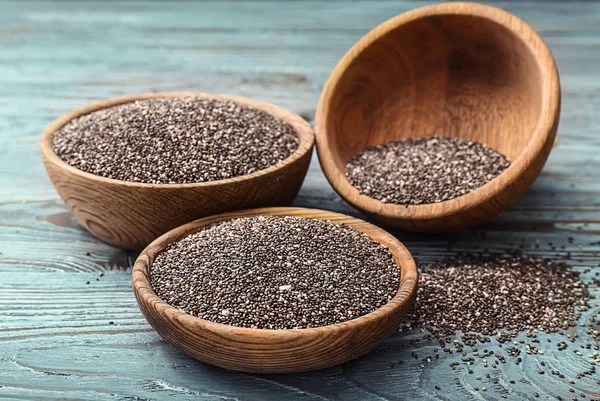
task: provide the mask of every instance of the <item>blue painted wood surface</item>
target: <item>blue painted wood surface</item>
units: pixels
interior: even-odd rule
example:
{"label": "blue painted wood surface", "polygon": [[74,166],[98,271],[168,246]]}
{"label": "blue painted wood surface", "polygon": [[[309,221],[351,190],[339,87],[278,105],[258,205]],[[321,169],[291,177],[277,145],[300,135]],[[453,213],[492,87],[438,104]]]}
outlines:
{"label": "blue painted wood surface", "polygon": [[[58,115],[89,102],[118,95],[157,91],[210,91],[248,96],[276,103],[312,119],[321,88],[338,59],[363,34],[389,17],[426,3],[396,0],[392,1],[186,2],[91,2],[13,1],[0,4],[0,399],[45,400],[49,399],[132,400],[142,399],[287,400],[497,400],[504,391],[511,400],[531,399],[536,390],[542,399],[571,398],[569,384],[549,374],[537,375],[540,361],[571,376],[587,365],[575,354],[548,348],[544,357],[525,355],[523,365],[506,364],[493,371],[477,369],[498,379],[498,384],[487,382],[488,392],[473,390],[479,383],[462,366],[454,372],[448,367],[451,360],[443,357],[421,369],[412,352],[420,359],[430,354],[433,343],[416,349],[407,343],[420,334],[397,334],[372,353],[344,365],[317,372],[289,375],[253,375],[225,371],[191,360],[167,345],[147,324],[138,309],[130,285],[130,266],[136,255],[108,247],[85,232],[68,213],[47,178],[38,153],[38,139],[43,128]],[[558,143],[538,181],[516,205],[485,227],[446,236],[430,236],[396,233],[422,263],[476,247],[498,250],[521,246],[554,259],[571,251],[576,269],[593,268],[586,277],[599,271],[600,197],[600,3],[596,2],[514,1],[491,3],[521,16],[543,35],[557,59],[563,86],[563,110]],[[315,159],[295,204],[356,214],[328,185]],[[576,382],[577,392],[600,393],[597,377]]]}

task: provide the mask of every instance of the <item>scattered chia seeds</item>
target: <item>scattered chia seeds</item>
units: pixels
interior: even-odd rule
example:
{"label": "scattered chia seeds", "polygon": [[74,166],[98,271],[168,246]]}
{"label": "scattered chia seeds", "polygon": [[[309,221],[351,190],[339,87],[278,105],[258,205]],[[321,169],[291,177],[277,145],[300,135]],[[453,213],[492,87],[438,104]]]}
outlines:
{"label": "scattered chia seeds", "polygon": [[488,336],[495,335],[500,342],[508,341],[519,332],[533,329],[550,333],[575,327],[581,311],[588,308],[589,292],[577,273],[564,264],[558,264],[544,259],[515,254],[486,257],[467,255],[444,263],[427,266],[421,270],[418,295],[408,318],[407,329],[416,324],[441,337],[454,334],[459,331],[468,337],[473,332]]}
{"label": "scattered chia seeds", "polygon": [[[426,362],[440,360],[449,361],[449,369],[464,377],[464,382],[454,378],[454,382],[476,390],[479,383],[487,385],[486,390],[512,400],[512,392],[524,394],[537,398],[544,395],[563,400],[557,393],[567,394],[569,388],[590,388],[592,382],[598,382],[596,367],[600,353],[600,310],[594,296],[594,289],[600,285],[600,280],[590,276],[590,267],[575,273],[564,263],[557,263],[544,259],[525,256],[519,251],[508,251],[502,255],[485,256],[474,254],[458,254],[453,260],[421,266],[420,283],[417,299],[402,330],[410,331],[406,345],[413,345],[416,351],[411,354],[417,361]],[[545,394],[534,391],[531,381],[525,378],[530,374],[551,376],[553,382],[568,383],[568,387],[557,386]],[[512,372],[511,367],[500,367],[507,364],[518,366],[525,377],[518,381],[508,379],[509,386],[501,382],[497,371]],[[557,364],[556,351],[576,354],[579,359],[573,366]],[[415,331],[410,329],[417,329],[422,334],[415,339]],[[447,354],[447,358],[440,358],[441,352]],[[582,278],[592,279],[587,285]]]}
{"label": "scattered chia seeds", "polygon": [[259,216],[223,221],[184,238],[168,247],[156,257],[151,267],[151,285],[159,297],[171,305],[183,311],[206,320],[241,327],[268,329],[298,329],[336,324],[367,314],[384,305],[395,296],[399,288],[400,270],[388,249],[366,235],[347,226],[321,220],[292,217]]}
{"label": "scattered chia seeds", "polygon": [[394,142],[369,148],[350,160],[346,167],[346,174],[351,184],[363,194],[386,203],[405,205],[414,205],[436,203],[452,199],[468,193],[486,184],[509,167],[510,162],[506,157],[481,143],[440,136],[434,136],[420,139],[409,139],[399,142]]}
{"label": "scattered chia seeds", "polygon": [[96,111],[73,120],[56,133],[53,139],[53,148],[57,155],[68,164],[85,172],[117,180],[157,184],[194,183],[218,180],[246,175],[272,166],[290,156],[298,147],[299,139],[290,125],[264,111],[223,100],[205,99],[190,96],[141,100]]}

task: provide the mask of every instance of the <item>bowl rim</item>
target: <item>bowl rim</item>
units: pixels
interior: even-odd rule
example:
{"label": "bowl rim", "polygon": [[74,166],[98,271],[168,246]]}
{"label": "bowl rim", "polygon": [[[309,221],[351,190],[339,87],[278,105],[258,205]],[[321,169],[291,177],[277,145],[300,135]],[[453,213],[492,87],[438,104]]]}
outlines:
{"label": "bowl rim", "polygon": [[[246,97],[204,92],[155,92],[115,97],[92,103],[72,110],[55,119],[43,131],[40,142],[41,155],[49,162],[70,173],[86,179],[108,184],[144,188],[164,188],[173,189],[215,187],[222,185],[237,183],[249,180],[272,173],[294,163],[311,151],[315,140],[314,132],[309,123],[297,114],[280,106],[270,103]],[[55,133],[72,120],[95,111],[141,100],[175,97],[195,97],[207,99],[215,99],[231,101],[241,105],[256,108],[282,120],[291,126],[299,139],[298,148],[289,156],[283,160],[267,168],[244,175],[220,180],[192,183],[179,183],[173,184],[163,183],[159,184],[119,180],[86,172],[70,165],[59,157],[54,151],[52,143]]]}
{"label": "bowl rim", "polygon": [[[138,304],[152,305],[152,316],[155,318],[160,315],[160,320],[177,321],[184,326],[202,331],[206,330],[226,338],[236,337],[259,338],[264,342],[273,341],[299,336],[306,338],[321,337],[324,332],[352,330],[358,327],[367,327],[376,321],[384,320],[393,315],[407,303],[411,304],[416,295],[418,276],[416,263],[408,249],[395,237],[383,229],[365,221],[339,213],[315,209],[296,207],[267,207],[223,213],[199,219],[173,229],[156,239],[143,250],[135,261],[132,271],[132,285]],[[210,321],[193,316],[170,305],[161,299],[154,291],[149,281],[150,268],[155,256],[172,243],[217,222],[242,217],[260,216],[258,215],[293,216],[332,221],[338,221],[370,236],[369,232],[381,237],[374,240],[387,246],[401,272],[398,290],[392,299],[384,305],[369,313],[344,322],[330,325],[299,329],[256,329],[229,325]]]}
{"label": "bowl rim", "polygon": [[[554,143],[559,118],[561,90],[557,67],[549,48],[536,31],[528,24],[513,14],[498,8],[480,3],[462,2],[449,2],[424,6],[410,10],[391,18],[372,29],[352,46],[335,66],[322,91],[316,111],[315,124],[315,131],[317,154],[322,168],[328,180],[337,193],[354,206],[368,213],[387,218],[410,221],[443,218],[480,205],[499,195],[503,189],[515,182],[532,164],[545,147]],[[505,28],[517,36],[527,47],[534,57],[540,71],[542,92],[541,97],[541,108],[536,126],[529,142],[507,169],[484,185],[468,193],[452,199],[436,203],[413,205],[385,203],[363,194],[348,181],[344,171],[338,169],[330,156],[332,147],[327,132],[327,123],[331,100],[343,74],[356,57],[381,37],[397,28],[413,21],[435,15],[460,15],[484,18]]]}

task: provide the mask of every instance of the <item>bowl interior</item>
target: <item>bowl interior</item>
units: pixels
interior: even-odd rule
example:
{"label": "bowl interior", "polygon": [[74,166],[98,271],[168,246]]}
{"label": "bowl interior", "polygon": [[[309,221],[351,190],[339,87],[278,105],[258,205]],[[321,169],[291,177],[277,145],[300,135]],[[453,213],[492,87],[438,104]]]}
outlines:
{"label": "bowl interior", "polygon": [[520,35],[486,16],[449,13],[426,14],[399,25],[378,37],[364,48],[359,48],[331,90],[331,97],[325,123],[333,160],[339,170],[344,171],[346,163],[354,156],[370,146],[411,138],[439,135],[478,140],[514,160],[521,154],[532,137],[541,115],[543,92],[542,74],[534,52]]}

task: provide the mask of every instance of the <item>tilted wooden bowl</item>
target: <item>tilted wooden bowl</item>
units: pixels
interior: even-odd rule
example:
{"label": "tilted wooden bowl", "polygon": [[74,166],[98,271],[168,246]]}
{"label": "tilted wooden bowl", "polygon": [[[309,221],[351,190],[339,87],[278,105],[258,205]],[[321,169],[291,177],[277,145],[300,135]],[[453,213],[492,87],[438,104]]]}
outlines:
{"label": "tilted wooden bowl", "polygon": [[[422,232],[443,232],[481,223],[498,214],[526,191],[541,171],[555,139],[560,109],[560,89],[558,73],[550,51],[536,32],[524,22],[513,15],[493,7],[475,3],[443,3],[416,9],[394,17],[375,28],[356,43],[338,63],[324,87],[316,113],[316,140],[320,163],[330,183],[346,201],[369,216],[387,225]],[[349,182],[345,174],[345,166],[351,158],[371,146],[412,138],[431,136],[442,135],[479,141],[506,155],[513,164],[494,180],[472,192],[454,199],[433,204],[407,206],[383,203],[360,193]]]}
{"label": "tilted wooden bowl", "polygon": [[[314,140],[314,134],[309,124],[299,116],[285,109],[265,102],[239,97],[201,93],[155,93],[116,98],[92,104],[75,110],[57,119],[46,128],[41,139],[41,153],[48,174],[58,193],[76,218],[89,232],[107,243],[122,248],[140,250],[160,235],[171,229],[195,219],[227,211],[256,207],[289,205],[296,196],[302,184],[310,162]],[[285,121],[294,128],[299,138],[299,147],[290,157],[271,167],[244,176],[209,182],[185,184],[148,184],[115,180],[87,173],[73,167],[61,160],[53,151],[52,140],[55,133],[71,120],[97,110],[144,99],[173,97],[192,96],[228,100],[263,110]]]}
{"label": "tilted wooden bowl", "polygon": [[[220,367],[247,372],[276,373],[306,371],[334,365],[353,359],[367,352],[396,330],[402,318],[407,312],[416,293],[417,283],[417,270],[411,254],[396,238],[378,227],[355,218],[336,213],[312,209],[279,207],[258,209],[228,213],[201,219],[172,230],[154,241],[140,254],[133,268],[133,287],[139,305],[145,317],[158,333],[170,343],[191,357]],[[384,306],[371,313],[343,323],[315,328],[291,330],[275,330],[240,328],[204,320],[180,311],[161,300],[151,288],[149,272],[155,256],[172,243],[211,224],[224,220],[257,215],[293,216],[326,220],[345,224],[368,235],[372,238],[388,247],[401,271],[400,286],[394,298]]]}

